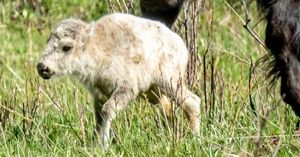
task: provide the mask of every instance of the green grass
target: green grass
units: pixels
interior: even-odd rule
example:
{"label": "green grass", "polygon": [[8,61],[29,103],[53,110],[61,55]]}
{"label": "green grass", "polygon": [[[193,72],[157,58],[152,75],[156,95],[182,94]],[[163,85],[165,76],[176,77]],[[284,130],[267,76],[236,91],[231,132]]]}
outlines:
{"label": "green grass", "polygon": [[[27,3],[17,11],[20,0],[15,1],[3,0],[0,4],[0,142],[0,156],[99,156],[103,155],[116,156],[220,156],[253,154],[257,147],[255,143],[261,122],[267,122],[262,131],[263,138],[258,150],[261,155],[270,156],[279,147],[278,156],[300,156],[300,145],[299,138],[295,134],[295,125],[297,118],[288,106],[281,101],[277,84],[272,89],[265,78],[266,72],[262,64],[252,67],[251,62],[256,65],[256,61],[266,53],[242,26],[242,22],[225,4],[223,0],[217,0],[212,4],[207,2],[207,9],[213,8],[213,28],[211,46],[206,57],[206,67],[203,63],[204,54],[208,41],[208,27],[206,18],[209,12],[201,12],[200,21],[199,55],[201,62],[198,71],[198,79],[193,90],[202,97],[201,110],[201,132],[200,137],[193,137],[185,131],[187,121],[182,115],[181,110],[177,110],[178,116],[180,139],[174,138],[174,132],[169,132],[167,127],[163,127],[163,119],[157,107],[153,106],[142,100],[135,101],[114,121],[113,130],[114,139],[108,151],[104,152],[99,145],[92,140],[94,123],[92,98],[86,90],[76,81],[69,78],[62,78],[45,81],[40,78],[35,70],[35,66],[44,49],[51,27],[60,20],[69,17],[78,17],[88,21],[95,20],[108,13],[108,6],[105,1],[70,0],[58,1],[42,1],[43,11],[34,11]],[[259,19],[254,3],[249,6],[249,10],[253,18],[252,25]],[[263,37],[263,22],[253,29]],[[237,12],[245,18],[243,9],[240,5],[236,5]],[[206,80],[207,87],[207,100],[205,103],[203,85]],[[207,80],[203,79],[203,67],[207,68]],[[250,106],[250,94],[256,110],[252,110]],[[265,118],[265,113],[272,107],[270,114]],[[137,0],[135,4],[137,15],[139,13]],[[210,89],[214,78],[214,90]],[[250,67],[253,72],[249,78]],[[211,69],[212,64],[214,68],[213,76]],[[273,142],[277,140],[281,141],[279,143]],[[252,84],[248,84],[250,78]]]}

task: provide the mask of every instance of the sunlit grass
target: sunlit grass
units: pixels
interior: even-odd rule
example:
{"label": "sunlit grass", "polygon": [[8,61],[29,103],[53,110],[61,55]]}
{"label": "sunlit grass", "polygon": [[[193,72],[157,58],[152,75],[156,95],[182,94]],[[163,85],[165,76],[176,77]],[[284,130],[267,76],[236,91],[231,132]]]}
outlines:
{"label": "sunlit grass", "polygon": [[[221,0],[214,4],[214,16],[211,46],[206,57],[207,77],[207,98],[205,103],[203,84],[203,56],[207,45],[208,31],[205,11],[201,16],[201,22],[199,48],[200,66],[198,73],[198,79],[193,90],[202,97],[201,112],[201,133],[199,137],[194,137],[185,131],[187,121],[182,115],[181,110],[177,110],[180,134],[180,139],[174,138],[174,132],[170,132],[163,122],[163,116],[159,114],[158,108],[142,100],[138,100],[130,104],[128,108],[118,116],[113,125],[113,140],[109,149],[106,153],[92,139],[94,124],[92,98],[86,90],[75,80],[68,78],[63,78],[44,81],[38,75],[35,69],[38,57],[42,54],[51,27],[60,20],[69,17],[77,17],[87,21],[95,20],[108,12],[106,1],[96,2],[82,0],[48,1],[43,1],[45,13],[34,12],[27,4],[19,13],[15,9],[19,1],[13,1],[4,0],[0,5],[0,123],[0,156],[91,156],[95,155],[128,156],[219,156],[252,154],[256,148],[255,141],[265,114],[271,111],[266,119],[266,124],[262,132],[263,139],[259,151],[264,156],[270,156],[279,145],[279,156],[299,156],[300,143],[298,136],[294,133],[296,118],[293,112],[281,102],[278,88],[269,88],[268,83],[265,79],[266,73],[262,64],[256,65],[256,61],[266,53],[242,26],[241,22]],[[259,19],[253,3],[249,8],[254,19],[253,23]],[[261,35],[263,34],[263,23],[253,29]],[[212,77],[214,81],[214,90],[210,90]],[[243,17],[244,11],[237,6],[238,11]],[[250,96],[255,109],[250,108]],[[212,66],[215,74],[211,75]],[[250,78],[250,68],[252,73]]]}

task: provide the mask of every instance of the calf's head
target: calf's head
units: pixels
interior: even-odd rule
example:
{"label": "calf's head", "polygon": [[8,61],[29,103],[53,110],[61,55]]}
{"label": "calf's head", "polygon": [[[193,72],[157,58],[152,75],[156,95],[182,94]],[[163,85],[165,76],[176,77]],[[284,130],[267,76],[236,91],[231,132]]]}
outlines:
{"label": "calf's head", "polygon": [[44,53],[36,67],[39,74],[42,78],[47,79],[51,78],[53,76],[59,75],[72,74],[76,70],[74,65],[78,59],[82,52],[82,43],[83,37],[85,33],[85,29],[87,25],[86,23],[80,20],[71,19],[67,19],[60,22],[52,31],[49,38],[48,37],[47,45],[45,49]]}

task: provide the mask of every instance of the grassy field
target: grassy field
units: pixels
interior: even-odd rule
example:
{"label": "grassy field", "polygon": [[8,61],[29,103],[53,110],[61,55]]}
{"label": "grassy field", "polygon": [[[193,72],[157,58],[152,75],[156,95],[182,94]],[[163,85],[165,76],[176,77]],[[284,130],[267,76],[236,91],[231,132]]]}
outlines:
{"label": "grassy field", "polygon": [[[158,108],[142,100],[135,101],[114,121],[113,130],[114,139],[108,151],[104,152],[92,139],[94,123],[92,98],[89,94],[78,82],[69,77],[45,81],[38,76],[35,66],[44,49],[51,27],[56,24],[59,20],[70,17],[77,17],[87,21],[95,20],[109,12],[107,1],[69,0],[62,0],[42,1],[42,5],[35,8],[26,3],[22,4],[22,0],[0,0],[0,7],[0,150],[0,156],[99,156],[103,155],[114,156],[229,156],[233,155],[248,156],[256,155],[269,156],[273,155],[284,156],[300,156],[300,145],[299,134],[294,133],[297,119],[291,109],[282,102],[279,95],[278,84],[271,87],[265,77],[267,73],[265,64],[257,64],[258,59],[267,53],[242,26],[242,21],[223,0],[206,1],[205,9],[200,16],[200,23],[199,52],[200,63],[197,74],[198,78],[193,89],[202,98],[201,109],[201,133],[199,137],[194,137],[184,131],[187,126],[181,110],[175,110],[178,114],[179,132],[180,137],[176,138],[175,134],[171,127],[163,125],[163,117],[159,112]],[[252,19],[250,23],[253,27],[260,18],[255,7],[255,3],[250,3],[248,7]],[[233,1],[229,3],[244,20],[244,10],[241,4]],[[264,22],[252,29],[263,37]],[[138,0],[134,4],[136,14],[140,14],[138,8]],[[212,16],[212,32],[207,31],[211,28],[208,22]],[[205,69],[206,79],[203,78]],[[206,90],[203,89],[206,82]]]}

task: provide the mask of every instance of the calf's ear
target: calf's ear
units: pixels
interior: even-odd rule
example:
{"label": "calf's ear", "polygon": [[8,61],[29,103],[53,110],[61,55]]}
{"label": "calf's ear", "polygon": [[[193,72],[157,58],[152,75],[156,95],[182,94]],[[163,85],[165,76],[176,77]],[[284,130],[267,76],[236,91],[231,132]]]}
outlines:
{"label": "calf's ear", "polygon": [[83,45],[87,42],[88,38],[89,38],[94,35],[95,31],[94,33],[95,26],[95,22],[94,21],[92,22],[86,26],[86,28],[82,31],[81,35],[82,33],[81,38],[81,42]]}

